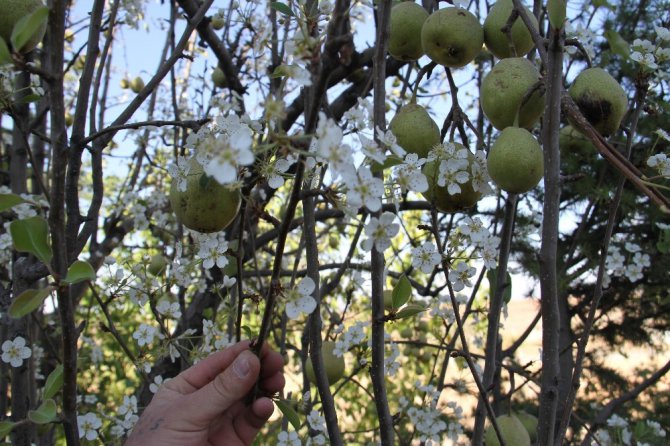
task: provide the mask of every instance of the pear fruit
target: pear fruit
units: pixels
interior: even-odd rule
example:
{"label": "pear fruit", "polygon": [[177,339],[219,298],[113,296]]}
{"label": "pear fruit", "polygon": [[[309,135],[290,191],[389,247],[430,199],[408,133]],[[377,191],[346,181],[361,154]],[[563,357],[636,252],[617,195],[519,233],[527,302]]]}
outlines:
{"label": "pear fruit", "polygon": [[[495,418],[506,445],[511,446],[530,446],[531,443],[529,435],[521,421],[514,415],[501,415]],[[485,431],[484,441],[486,446],[501,446],[495,431],[491,424]]]}
{"label": "pear fruit", "polygon": [[212,73],[211,78],[215,86],[219,88],[223,88],[227,87],[227,80],[225,74],[221,68],[220,67],[216,67]]}
{"label": "pear fruit", "polygon": [[424,53],[421,41],[421,30],[423,25],[429,14],[422,6],[412,1],[406,1],[393,6],[390,17],[390,27],[388,45],[389,54],[396,59],[403,61],[413,61],[419,59]]}
{"label": "pear fruit", "polygon": [[[11,39],[12,31],[17,22],[26,16],[33,13],[41,7],[45,6],[43,0],[0,0],[0,36],[9,46]],[[13,49],[24,53],[28,52],[35,48],[41,41],[46,31],[47,22],[45,20],[41,25],[26,43],[19,49]]]}
{"label": "pear fruit", "polygon": [[402,107],[390,122],[389,128],[396,138],[398,144],[408,152],[417,154],[420,158],[425,158],[432,147],[440,142],[440,131],[435,121],[431,118],[426,109],[419,105],[410,103]]}
{"label": "pear fruit", "polygon": [[[423,172],[427,179],[428,185],[428,190],[423,194],[427,201],[432,202],[439,211],[447,213],[451,213],[465,210],[472,207],[478,202],[483,193],[474,190],[472,181],[473,173],[474,156],[469,150],[467,157],[469,166],[467,170],[469,174],[469,179],[467,182],[460,184],[461,191],[453,195],[449,193],[447,185],[441,187],[438,183],[439,171],[439,167],[442,160],[438,159],[426,163],[423,168]],[[458,149],[466,148],[459,143],[455,143]]]}
{"label": "pear fruit", "polygon": [[531,444],[534,444],[537,439],[538,421],[537,417],[524,411],[522,411],[515,414],[524,427],[528,433],[530,438]]}
{"label": "pear fruit", "polygon": [[136,77],[130,81],[129,86],[132,91],[137,94],[138,93],[143,89],[145,85],[143,79],[138,76]]}
{"label": "pear fruit", "polygon": [[236,217],[241,204],[241,198],[239,190],[235,190],[220,184],[205,174],[201,165],[194,156],[190,161],[190,167],[185,191],[179,190],[178,181],[173,180],[170,191],[169,198],[172,208],[178,220],[189,229],[204,233],[218,232],[226,228]]}
{"label": "pear fruit", "polygon": [[[324,341],[321,348],[321,352],[328,381],[330,385],[334,384],[344,376],[345,368],[345,364],[344,357],[338,357],[333,353],[336,343],[332,341]],[[305,364],[305,372],[309,381],[316,386],[316,378],[311,358],[308,358]]]}
{"label": "pear fruit", "polygon": [[503,130],[491,147],[488,155],[487,164],[490,177],[501,189],[511,193],[525,193],[537,185],[543,176],[543,153],[539,143],[535,137],[525,129],[514,127],[509,127]]}
{"label": "pear fruit", "polygon": [[528,91],[541,79],[539,71],[528,59],[517,57],[503,59],[495,65],[489,73],[484,77],[480,91],[480,102],[484,113],[494,127],[500,130],[513,125],[518,111],[518,126],[530,129],[537,121],[544,111],[544,99],[539,90],[534,91],[526,101],[521,105]]}
{"label": "pear fruit", "polygon": [[588,121],[604,136],[608,136],[616,132],[619,127],[628,106],[627,95],[621,86],[611,75],[601,68],[590,68],[581,72],[575,79],[569,90],[570,95]]}
{"label": "pear fruit", "polygon": [[165,270],[167,266],[167,261],[165,257],[161,254],[157,254],[152,256],[149,263],[147,267],[147,272],[154,276],[158,276],[162,274]]}
{"label": "pear fruit", "polygon": [[442,9],[438,9],[429,16],[424,23],[421,32],[421,39],[423,48],[427,56],[436,63],[453,68],[463,67],[475,58],[481,50],[484,40],[484,34],[482,26],[474,15],[465,9],[457,7],[449,7]]}
{"label": "pear fruit", "polygon": [[[513,9],[513,4],[512,0],[498,0],[491,8],[483,24],[484,36],[484,41],[488,49],[497,57],[501,59],[516,56],[520,57],[525,55],[535,46],[529,30],[520,18],[517,18],[512,26],[511,32],[512,42],[516,54],[512,54],[508,37],[501,29],[505,26]],[[536,18],[528,8],[524,7],[527,14],[531,19],[536,30],[538,29],[538,23]]]}

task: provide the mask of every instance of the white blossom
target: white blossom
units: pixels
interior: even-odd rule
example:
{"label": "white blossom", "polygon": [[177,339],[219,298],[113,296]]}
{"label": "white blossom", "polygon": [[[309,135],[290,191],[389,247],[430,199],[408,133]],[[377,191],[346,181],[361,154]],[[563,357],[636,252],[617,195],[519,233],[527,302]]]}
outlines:
{"label": "white blossom", "polygon": [[97,430],[102,426],[102,422],[98,416],[93,413],[89,412],[84,415],[78,415],[77,420],[79,431],[79,438],[85,438],[90,441],[96,440],[98,436]]}
{"label": "white blossom", "polygon": [[302,446],[300,439],[295,431],[281,431],[278,435],[278,441],[277,446]]}
{"label": "white blossom", "polygon": [[363,166],[357,170],[357,174],[347,193],[347,199],[350,204],[357,207],[365,206],[372,212],[378,211],[381,207],[382,203],[381,199],[384,193],[383,181],[379,178],[374,177],[371,171],[368,167]]}
{"label": "white blossom", "polygon": [[304,277],[301,281],[294,289],[286,293],[286,303],[285,310],[289,319],[297,319],[301,313],[310,314],[316,309],[316,301],[312,295],[316,286],[315,282],[309,277]]}
{"label": "white blossom", "polygon": [[471,287],[472,285],[470,279],[476,272],[476,268],[470,266],[465,262],[459,262],[456,266],[456,268],[451,270],[448,275],[449,279],[452,283],[454,291],[461,291],[465,287]]}
{"label": "white blossom", "polygon": [[133,338],[137,340],[137,342],[140,347],[151,343],[157,334],[157,328],[153,326],[148,325],[142,322],[139,327],[133,334]]}
{"label": "white blossom", "polygon": [[391,246],[391,240],[399,231],[399,224],[395,223],[394,222],[396,218],[395,214],[388,212],[384,212],[378,220],[375,216],[370,219],[364,230],[366,235],[368,238],[361,242],[361,247],[363,250],[370,251],[373,246],[380,252],[383,252]]}
{"label": "white blossom", "polygon": [[437,266],[438,266],[441,260],[441,256],[437,251],[435,246],[431,241],[426,241],[420,246],[412,249],[412,265],[424,273],[429,274]]}
{"label": "white blossom", "polygon": [[23,361],[31,357],[32,353],[31,349],[27,347],[25,338],[19,336],[11,340],[7,340],[2,343],[2,361],[9,364],[13,367],[20,367],[23,363]]}

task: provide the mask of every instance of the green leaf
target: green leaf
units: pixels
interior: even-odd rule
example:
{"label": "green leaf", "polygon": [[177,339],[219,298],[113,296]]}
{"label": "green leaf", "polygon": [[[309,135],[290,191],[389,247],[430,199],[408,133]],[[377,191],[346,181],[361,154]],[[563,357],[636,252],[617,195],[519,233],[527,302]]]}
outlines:
{"label": "green leaf", "polygon": [[7,64],[12,62],[11,54],[8,47],[6,42],[5,41],[1,36],[0,39],[0,65]]}
{"label": "green leaf", "polygon": [[16,423],[9,421],[0,421],[0,439],[4,439],[11,431]]}
{"label": "green leaf", "polygon": [[629,57],[630,51],[628,42],[622,38],[620,34],[613,30],[605,30],[604,35],[608,41],[610,47],[613,52],[625,58]]}
{"label": "green leaf", "polygon": [[284,77],[288,76],[289,72],[288,68],[287,66],[282,64],[282,65],[277,66],[271,75],[271,78],[277,78]]}
{"label": "green leaf", "polygon": [[270,7],[281,13],[291,17],[295,17],[296,16],[294,12],[290,9],[290,7],[283,3],[279,2],[272,2]]}
{"label": "green leaf", "polygon": [[412,291],[412,287],[407,277],[403,274],[398,281],[394,287],[392,296],[393,308],[400,308],[410,300]]}
{"label": "green leaf", "polygon": [[46,424],[51,422],[55,420],[57,416],[57,409],[55,401],[52,399],[47,399],[42,403],[38,409],[34,410],[30,410],[28,413],[28,417],[33,423],[40,424]]}
{"label": "green leaf", "polygon": [[615,10],[615,7],[606,0],[593,0],[592,3],[595,8],[604,7],[613,11]]}
{"label": "green leaf", "polygon": [[[506,274],[506,279],[504,285],[503,296],[503,300],[506,304],[511,300],[512,294],[512,281],[511,276],[508,271]],[[497,269],[487,270],[487,277],[489,281],[490,290],[491,296],[495,295],[497,279]]]}
{"label": "green leaf", "polygon": [[31,289],[26,290],[13,300],[8,311],[9,315],[14,318],[20,318],[28,314],[38,308],[54,289],[54,288],[50,286],[39,290]]}
{"label": "green leaf", "polygon": [[41,7],[29,15],[23,17],[17,22],[12,31],[11,40],[12,47],[17,51],[19,51],[35,36],[40,32],[43,25],[47,20],[49,12],[49,8],[45,7]]}
{"label": "green leaf", "polygon": [[426,308],[421,305],[417,304],[409,304],[401,310],[396,313],[395,318],[400,319],[412,317],[426,310]]}
{"label": "green leaf", "polygon": [[0,194],[0,212],[2,212],[13,207],[14,206],[26,202],[19,195],[8,193],[10,194]]}
{"label": "green leaf", "polygon": [[22,104],[36,102],[38,101],[43,97],[37,94],[32,93],[24,96],[20,98],[21,99],[17,101],[17,104]]}
{"label": "green leaf", "polygon": [[69,284],[74,284],[79,283],[85,281],[92,281],[96,279],[96,274],[92,266],[88,262],[84,261],[77,260],[70,266],[65,277],[64,281]]}
{"label": "green leaf", "polygon": [[300,424],[301,425],[298,413],[292,407],[295,402],[288,400],[274,400],[275,403],[282,413],[286,418],[292,425],[297,432],[300,428]]}
{"label": "green leaf", "polygon": [[48,376],[44,387],[44,393],[43,398],[48,399],[52,398],[59,392],[62,387],[63,383],[63,365],[59,364]]}
{"label": "green leaf", "polygon": [[561,29],[566,19],[567,0],[548,0],[547,5],[547,11],[549,19],[551,26],[555,29]]}
{"label": "green leaf", "polygon": [[33,217],[25,219],[13,221],[10,225],[10,232],[14,244],[14,248],[19,252],[26,252],[34,255],[44,263],[48,265],[52,258],[52,253],[51,248],[48,242],[48,225],[45,219],[41,217]]}

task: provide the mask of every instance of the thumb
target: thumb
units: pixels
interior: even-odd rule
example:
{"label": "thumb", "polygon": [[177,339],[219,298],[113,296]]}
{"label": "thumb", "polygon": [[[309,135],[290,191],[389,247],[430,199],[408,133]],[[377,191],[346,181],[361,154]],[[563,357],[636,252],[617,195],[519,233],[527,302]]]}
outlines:
{"label": "thumb", "polygon": [[257,356],[248,350],[244,350],[237,357],[231,365],[215,376],[213,380],[195,392],[189,395],[183,407],[183,416],[196,425],[206,427],[223,412],[245,397],[255,383],[259,375],[260,367],[260,362]]}

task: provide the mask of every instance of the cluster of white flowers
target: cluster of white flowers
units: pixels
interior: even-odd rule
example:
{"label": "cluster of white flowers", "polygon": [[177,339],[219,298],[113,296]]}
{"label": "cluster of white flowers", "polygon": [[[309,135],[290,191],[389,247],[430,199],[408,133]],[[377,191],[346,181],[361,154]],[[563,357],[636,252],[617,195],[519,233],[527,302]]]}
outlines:
{"label": "cluster of white flowers", "polygon": [[335,348],[333,349],[333,353],[335,356],[342,357],[347,351],[351,350],[354,346],[359,345],[365,342],[367,338],[365,329],[370,325],[370,321],[358,321],[345,329],[343,325],[339,325],[335,328],[335,332],[340,334],[335,344]]}
{"label": "cluster of white flowers", "polygon": [[631,426],[629,421],[614,413],[607,421],[607,427],[597,431],[591,445],[602,444],[621,444],[627,446],[637,445],[638,446],[651,446],[651,444],[665,444],[666,442],[662,440],[666,437],[666,432],[658,422],[651,420],[640,421]]}
{"label": "cluster of white flowers", "polygon": [[[593,59],[596,54],[595,46],[597,38],[596,34],[579,22],[575,27],[570,20],[565,23],[566,37],[579,40],[586,52],[589,58]],[[574,55],[580,50],[574,46],[566,46],[565,49],[568,54]]]}
{"label": "cluster of white flowers", "polygon": [[426,177],[422,172],[421,168],[426,161],[424,158],[419,158],[417,154],[410,153],[405,156],[404,163],[394,167],[394,183],[400,187],[401,194],[410,191],[422,193],[428,190],[428,182]]}
{"label": "cluster of white flowers", "polygon": [[643,268],[651,266],[651,259],[648,254],[641,252],[641,247],[635,243],[627,242],[624,245],[624,253],[619,246],[611,245],[606,260],[606,272],[603,283],[603,287],[608,287],[612,277],[626,277],[632,282],[636,282],[643,278]]}
{"label": "cluster of white flowers", "polygon": [[121,404],[118,408],[118,414],[122,416],[122,418],[113,418],[114,424],[111,428],[111,434],[116,437],[119,438],[130,432],[137,422],[139,418],[138,414],[137,401],[136,396],[131,396],[125,395]]}
{"label": "cluster of white flowers", "polygon": [[373,115],[373,107],[371,103],[368,99],[360,98],[357,99],[357,105],[353,107],[344,113],[343,117],[348,127],[357,130],[361,130],[370,129]]}
{"label": "cluster of white flowers", "polygon": [[307,421],[310,428],[315,434],[309,438],[306,443],[307,446],[314,445],[326,445],[328,437],[327,434],[327,429],[325,419],[318,411],[312,410],[307,417]]}
{"label": "cluster of white flowers", "polygon": [[644,68],[652,71],[657,70],[664,71],[663,65],[670,61],[670,29],[663,27],[655,26],[656,37],[655,42],[645,39],[635,39],[631,47],[630,58],[644,67]]}
{"label": "cluster of white flowers", "polygon": [[[652,168],[656,170],[660,176],[666,177],[670,177],[670,158],[667,154],[662,153],[658,154],[655,154],[649,157],[647,161],[647,165]],[[655,132],[659,138],[663,139],[666,141],[670,142],[670,134],[662,129],[657,129]]]}
{"label": "cluster of white flowers", "polygon": [[492,235],[488,229],[483,223],[479,217],[472,218],[466,217],[459,223],[458,230],[458,234],[465,237],[463,245],[474,247],[477,251],[477,255],[481,256],[485,267],[490,269],[497,268],[498,248],[500,242],[500,238]]}
{"label": "cluster of white flowers", "polygon": [[229,247],[225,232],[207,233],[200,233],[194,232],[198,247],[197,257],[201,259],[203,263],[203,268],[210,269],[215,265],[219,268],[224,268],[229,262],[228,258],[225,255]]}
{"label": "cluster of white flowers", "polygon": [[413,267],[418,269],[422,272],[428,274],[432,272],[434,268],[438,266],[441,262],[441,256],[433,243],[429,241],[425,241],[421,246],[412,249],[411,255]]}
{"label": "cluster of white flowers", "polygon": [[269,188],[277,189],[283,185],[285,181],[284,176],[288,170],[297,160],[296,156],[290,155],[285,158],[276,158],[272,160],[269,160],[263,163],[260,168],[260,174],[267,179]]}
{"label": "cluster of white flowers", "polygon": [[281,431],[278,435],[278,441],[277,446],[302,446],[302,443],[298,435],[295,431]]}
{"label": "cluster of white flowers", "polygon": [[153,342],[154,338],[158,335],[158,328],[154,326],[149,325],[145,323],[141,323],[139,327],[135,331],[132,336],[137,342],[140,347],[147,345]]}
{"label": "cluster of white flowers", "polygon": [[77,415],[77,421],[79,433],[79,438],[85,438],[90,441],[95,441],[98,437],[98,429],[100,429],[102,425],[102,420],[95,414],[91,412],[82,415]]}
{"label": "cluster of white flowers", "polygon": [[472,287],[472,283],[469,278],[473,277],[476,273],[476,268],[469,266],[467,262],[462,261],[458,263],[457,262],[456,267],[451,269],[448,274],[449,281],[451,282],[454,291],[460,291],[466,287]]}
{"label": "cluster of white flowers", "polygon": [[400,227],[398,223],[395,223],[396,218],[395,214],[389,212],[385,212],[378,218],[372,216],[366,225],[364,231],[367,237],[361,243],[361,248],[366,251],[370,251],[374,245],[378,252],[383,252],[391,246],[391,240],[399,231]]}
{"label": "cluster of white flowers", "polygon": [[25,338],[18,336],[12,340],[7,340],[2,343],[2,361],[14,367],[19,367],[23,365],[23,361],[31,357],[32,353],[31,349],[27,347]]}
{"label": "cluster of white flowers", "polygon": [[157,302],[156,307],[157,312],[163,316],[169,319],[174,319],[176,320],[180,318],[182,314],[179,303],[167,297],[163,297]]}
{"label": "cluster of white flowers", "polygon": [[438,401],[440,396],[440,392],[436,390],[434,386],[428,385],[422,385],[418,382],[414,385],[420,392],[425,392],[430,401],[418,407],[409,404],[406,399],[401,398],[401,404],[405,408],[407,413],[419,436],[419,440],[429,446],[442,444],[441,439],[442,433],[447,430],[447,424],[442,418],[442,413],[438,408]]}
{"label": "cluster of white flowers", "polygon": [[303,313],[310,314],[316,309],[316,301],[312,295],[316,286],[315,282],[309,277],[304,277],[293,289],[289,290],[284,293],[285,303],[285,311],[289,319],[297,319]]}
{"label": "cluster of white flowers", "polygon": [[199,351],[205,355],[211,353],[216,350],[224,349],[233,343],[226,333],[226,332],[215,326],[213,321],[206,319],[203,322],[203,336]]}
{"label": "cluster of white flowers", "polygon": [[[385,373],[389,376],[395,376],[400,368],[401,364],[399,360],[400,356],[400,350],[398,344],[392,341],[392,337],[390,333],[386,332],[385,331],[384,336],[386,341],[385,346],[390,350],[390,354],[385,354],[384,361],[384,365]],[[372,349],[371,340],[369,340],[369,345]]]}

